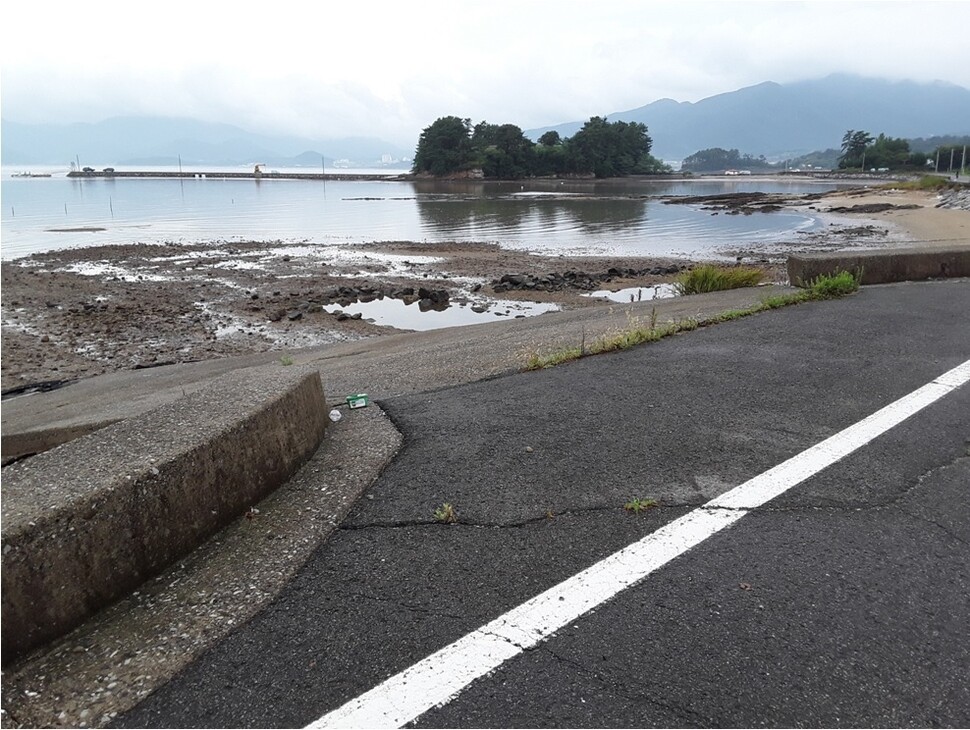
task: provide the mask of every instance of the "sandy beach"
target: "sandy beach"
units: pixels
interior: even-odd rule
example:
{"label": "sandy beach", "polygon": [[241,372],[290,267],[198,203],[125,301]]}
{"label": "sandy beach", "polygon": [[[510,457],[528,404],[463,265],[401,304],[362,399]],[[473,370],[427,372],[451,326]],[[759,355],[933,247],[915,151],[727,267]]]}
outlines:
{"label": "sandy beach", "polygon": [[[447,310],[465,323],[531,315],[543,310],[610,305],[607,298],[589,296],[595,291],[643,288],[650,297],[658,284],[668,284],[697,261],[635,257],[546,256],[504,249],[495,244],[401,242],[336,246],[302,246],[277,242],[113,245],[59,250],[2,263],[2,390],[7,392],[40,383],[54,384],[114,371],[272,350],[283,353],[304,347],[383,335],[401,331],[369,321],[361,306],[407,308],[409,320]],[[802,251],[970,243],[970,211],[939,208],[936,193],[867,188],[784,200],[786,207],[809,210],[825,219],[833,209],[840,211],[824,229],[782,245],[748,247],[721,252],[739,263],[763,268],[767,281],[785,281],[784,260],[788,253]]]}

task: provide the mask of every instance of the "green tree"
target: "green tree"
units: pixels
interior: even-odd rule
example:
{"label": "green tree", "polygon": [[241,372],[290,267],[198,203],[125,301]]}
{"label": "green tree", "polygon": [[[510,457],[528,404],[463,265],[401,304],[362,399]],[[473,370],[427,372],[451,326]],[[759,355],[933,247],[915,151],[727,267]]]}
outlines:
{"label": "green tree", "polygon": [[471,139],[472,146],[475,151],[475,159],[486,178],[519,179],[533,174],[534,145],[523,133],[519,127],[513,124],[493,125],[483,121],[474,127]]}
{"label": "green tree", "polygon": [[644,123],[608,122],[605,117],[592,117],[574,136],[568,139],[568,166],[571,171],[579,173],[592,173],[598,178],[662,171],[665,166],[650,155],[652,140]]}
{"label": "green tree", "polygon": [[549,147],[563,144],[562,143],[562,139],[558,131],[550,130],[541,135],[538,141],[538,144]]}
{"label": "green tree", "polygon": [[882,133],[865,150],[866,167],[897,169],[906,166],[910,155],[910,148],[907,140],[900,138],[891,138]]}
{"label": "green tree", "polygon": [[413,173],[428,173],[439,176],[446,175],[469,169],[473,162],[473,153],[471,141],[471,120],[452,116],[440,118],[421,132],[412,167]]}
{"label": "green tree", "polygon": [[862,167],[867,146],[873,141],[873,137],[867,132],[863,131],[848,130],[843,137],[841,148],[842,154],[839,159],[839,168]]}

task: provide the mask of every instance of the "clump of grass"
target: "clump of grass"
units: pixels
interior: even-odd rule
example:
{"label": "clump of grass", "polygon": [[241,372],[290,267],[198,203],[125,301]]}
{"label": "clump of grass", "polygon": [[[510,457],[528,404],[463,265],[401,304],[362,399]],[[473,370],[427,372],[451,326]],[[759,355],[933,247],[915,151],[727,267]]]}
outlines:
{"label": "clump of grass", "polygon": [[537,351],[530,352],[526,361],[526,370],[536,370],[555,366],[570,361],[578,359],[588,353],[581,347],[570,347],[561,349],[545,355],[542,355]]}
{"label": "clump of grass", "polygon": [[703,293],[754,286],[760,283],[764,278],[764,272],[759,269],[747,267],[720,267],[712,265],[702,265],[680,274],[674,285],[680,295]]}
{"label": "clump of grass", "polygon": [[445,503],[433,511],[434,518],[438,523],[449,524],[457,523],[457,513],[454,507],[449,503]]}
{"label": "clump of grass", "polygon": [[294,364],[294,360],[289,354],[285,354],[280,357],[280,363],[284,366],[289,366]]}
{"label": "clump of grass", "polygon": [[658,505],[656,500],[649,498],[644,499],[634,498],[624,504],[624,509],[635,514],[654,508]]}
{"label": "clump of grass", "polygon": [[814,299],[825,299],[838,298],[853,293],[858,290],[862,275],[861,271],[854,272],[840,271],[832,275],[821,275],[809,282],[807,288]]}

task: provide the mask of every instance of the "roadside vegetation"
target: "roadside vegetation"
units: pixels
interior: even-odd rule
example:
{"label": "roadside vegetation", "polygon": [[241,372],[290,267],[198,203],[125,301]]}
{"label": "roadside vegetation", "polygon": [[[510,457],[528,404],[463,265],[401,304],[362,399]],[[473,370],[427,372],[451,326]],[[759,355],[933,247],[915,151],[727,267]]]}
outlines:
{"label": "roadside vegetation", "polygon": [[587,345],[584,338],[578,346],[563,348],[544,354],[534,351],[527,353],[525,370],[536,370],[551,367],[587,356],[629,349],[637,345],[662,339],[677,334],[694,330],[700,327],[731,321],[757,313],[805,302],[841,298],[857,291],[861,280],[861,272],[842,271],[832,275],[822,275],[805,284],[805,288],[797,292],[766,297],[756,304],[746,309],[729,310],[702,321],[689,319],[658,325],[656,309],[652,309],[650,321],[645,323],[638,318],[631,318],[627,327],[615,332],[609,333]]}
{"label": "roadside vegetation", "polygon": [[924,191],[936,191],[945,189],[950,187],[954,187],[954,183],[946,178],[938,175],[923,175],[916,179],[889,183],[879,187],[883,189],[909,190]]}

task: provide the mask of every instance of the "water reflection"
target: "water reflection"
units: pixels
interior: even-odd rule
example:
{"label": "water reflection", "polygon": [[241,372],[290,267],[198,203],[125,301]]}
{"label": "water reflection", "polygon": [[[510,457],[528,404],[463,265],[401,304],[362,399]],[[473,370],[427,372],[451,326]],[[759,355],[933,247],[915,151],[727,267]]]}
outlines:
{"label": "water reflection", "polygon": [[482,236],[488,239],[541,235],[545,232],[552,235],[568,232],[594,235],[617,234],[646,226],[650,201],[642,199],[606,198],[550,199],[534,198],[483,198],[473,199],[456,198],[451,200],[417,199],[421,228],[428,234],[460,238]]}
{"label": "water reflection", "polygon": [[660,299],[672,298],[680,295],[676,285],[667,283],[630,287],[614,291],[608,290],[599,290],[581,295],[590,298],[603,298],[622,303],[640,301],[648,301]]}
{"label": "water reflection", "polygon": [[[27,180],[7,177],[1,181],[3,258],[69,246],[113,243],[218,240],[306,240],[319,244],[383,240],[496,241],[509,248],[526,249],[548,253],[670,255],[706,251],[735,243],[790,241],[799,233],[819,226],[810,213],[796,211],[744,216],[714,216],[696,206],[663,205],[661,196],[753,191],[797,193],[834,188],[832,183],[769,181],[536,180],[500,183],[480,181],[399,181],[373,180],[320,182],[293,180],[137,179],[48,178]],[[84,236],[52,232],[54,228],[105,228]]]}

